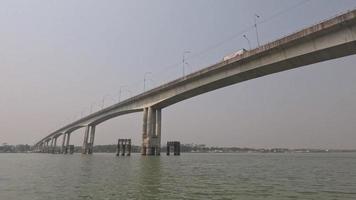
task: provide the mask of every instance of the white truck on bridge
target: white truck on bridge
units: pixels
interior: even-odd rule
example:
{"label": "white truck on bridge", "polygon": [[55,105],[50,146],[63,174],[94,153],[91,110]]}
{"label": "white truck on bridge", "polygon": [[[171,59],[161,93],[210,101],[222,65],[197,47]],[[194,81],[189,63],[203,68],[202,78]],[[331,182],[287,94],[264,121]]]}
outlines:
{"label": "white truck on bridge", "polygon": [[240,55],[244,54],[247,50],[245,49],[241,49],[237,51],[223,57],[223,61],[225,61],[233,58]]}

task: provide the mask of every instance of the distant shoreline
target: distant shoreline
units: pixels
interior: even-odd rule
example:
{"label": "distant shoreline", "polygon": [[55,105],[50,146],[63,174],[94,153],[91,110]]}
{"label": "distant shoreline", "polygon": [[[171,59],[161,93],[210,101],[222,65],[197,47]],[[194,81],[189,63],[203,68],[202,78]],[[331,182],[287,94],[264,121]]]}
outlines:
{"label": "distant shoreline", "polygon": [[[180,153],[191,154],[306,154],[311,153],[309,154],[316,153],[324,154],[331,153],[356,153],[356,150],[351,150],[353,151],[338,151],[320,152],[182,152]],[[110,154],[114,154],[117,152],[93,152],[96,153]],[[141,154],[141,152],[133,152],[130,154]],[[165,155],[167,153],[165,152],[161,152],[161,155]],[[81,152],[74,152],[76,153],[80,153],[81,155]],[[28,152],[31,153],[35,153],[33,152]]]}
{"label": "distant shoreline", "polygon": [[[237,147],[221,147],[207,146],[203,144],[181,144],[181,152],[184,153],[337,153],[356,152],[356,149],[325,149],[303,148],[297,148],[293,149],[283,148],[259,148]],[[3,144],[0,148],[0,153],[31,153],[33,149],[32,146],[26,144],[14,145]],[[113,144],[108,145],[94,145],[94,153],[116,153],[117,145]],[[131,150],[132,148],[132,153],[141,153],[141,147],[137,145],[132,145]],[[74,146],[74,152],[77,153],[82,151],[82,146]],[[165,154],[166,150],[166,146],[161,146],[161,154]],[[54,148],[54,152],[60,152],[60,147],[58,146]]]}

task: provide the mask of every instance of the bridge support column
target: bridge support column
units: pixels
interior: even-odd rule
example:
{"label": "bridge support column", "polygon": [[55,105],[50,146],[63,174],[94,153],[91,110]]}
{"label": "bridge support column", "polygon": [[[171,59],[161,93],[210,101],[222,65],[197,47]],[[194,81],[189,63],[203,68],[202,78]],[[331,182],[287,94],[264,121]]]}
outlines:
{"label": "bridge support column", "polygon": [[42,142],[39,147],[39,151],[42,153],[44,153],[44,143]]}
{"label": "bridge support column", "polygon": [[[126,153],[126,156],[130,156],[131,154],[131,139],[118,139],[117,152],[116,156],[117,155],[118,156],[122,155],[120,156],[125,156]],[[126,152],[127,150],[127,154]]]}
{"label": "bridge support column", "polygon": [[153,109],[151,108],[153,107],[149,107],[148,110],[147,129],[146,146],[146,155],[153,155],[154,153],[154,151],[151,144],[152,143],[153,133],[153,118],[155,114]]}
{"label": "bridge support column", "polygon": [[156,148],[156,155],[160,155],[161,149],[161,109],[157,109],[156,112],[156,125],[155,123],[156,129],[155,128],[156,133],[156,137],[157,141]]}
{"label": "bridge support column", "polygon": [[64,154],[65,152],[65,145],[66,137],[66,133],[63,133],[62,136],[62,143],[61,150],[61,154]]}
{"label": "bridge support column", "polygon": [[142,140],[142,144],[141,153],[142,155],[146,155],[146,151],[147,151],[146,149],[145,140],[147,137],[147,126],[148,112],[148,108],[144,108],[143,117],[143,127]]}
{"label": "bridge support column", "polygon": [[167,149],[166,153],[168,157],[170,155],[170,151],[173,146],[173,151],[175,156],[179,156],[180,154],[180,142],[176,141],[171,141],[173,142],[167,142]]}
{"label": "bridge support column", "polygon": [[51,145],[50,147],[51,143],[50,145],[51,140],[50,138],[47,142],[47,144],[46,153],[50,153],[50,151]]}
{"label": "bridge support column", "polygon": [[151,107],[144,109],[144,119],[143,134],[142,155],[160,155],[161,139],[161,109],[154,109]]}
{"label": "bridge support column", "polygon": [[46,140],[45,143],[44,153],[48,153],[49,144],[49,140]]}
{"label": "bridge support column", "polygon": [[95,126],[90,126],[90,137],[88,147],[88,154],[93,154],[94,141],[95,137]]}
{"label": "bridge support column", "polygon": [[131,154],[131,139],[128,139],[128,143],[127,146],[128,144],[127,149],[128,153],[127,151],[127,156],[130,156]]}
{"label": "bridge support column", "polygon": [[[57,141],[57,137],[54,137],[53,147],[52,150],[52,154],[56,153]],[[52,138],[52,140],[53,140],[53,139]]]}
{"label": "bridge support column", "polygon": [[53,155],[54,149],[55,143],[54,145],[56,138],[54,137],[53,136],[51,140],[51,144],[50,153],[52,153]]}
{"label": "bridge support column", "polygon": [[67,154],[69,149],[70,139],[70,137],[71,133],[67,133],[66,143],[65,152],[63,153]]}
{"label": "bridge support column", "polygon": [[48,152],[46,153],[51,153],[53,148],[53,146],[54,138],[50,138],[50,140],[49,140],[51,143],[48,149]]}
{"label": "bridge support column", "polygon": [[87,154],[88,143],[88,139],[89,135],[90,126],[86,126],[84,135],[84,139],[82,147],[82,154]]}
{"label": "bridge support column", "polygon": [[46,151],[46,142],[45,140],[42,144],[42,153],[45,153]]}

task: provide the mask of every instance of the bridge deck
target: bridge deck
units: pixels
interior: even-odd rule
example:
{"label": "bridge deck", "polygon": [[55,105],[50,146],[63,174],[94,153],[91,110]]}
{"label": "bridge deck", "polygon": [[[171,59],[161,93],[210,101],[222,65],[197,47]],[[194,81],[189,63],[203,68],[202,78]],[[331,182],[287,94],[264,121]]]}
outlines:
{"label": "bridge deck", "polygon": [[[317,24],[299,31],[275,41],[268,43],[257,48],[246,52],[231,59],[219,62],[215,64],[195,72],[162,85],[113,105],[85,117],[67,125],[53,132],[35,144],[37,145],[46,140],[67,131],[71,131],[84,126],[90,123],[98,123],[115,116],[132,112],[137,112],[143,110],[142,106],[136,106],[137,102],[151,106],[157,104],[157,98],[160,98],[160,94],[184,88],[190,84],[195,83],[233,67],[240,67],[244,64],[269,56],[272,57],[274,53],[279,52],[297,45],[306,41],[313,41],[320,37],[337,31],[343,29],[350,29],[352,40],[351,42],[355,42],[356,38],[355,37],[356,10],[354,10],[344,14]],[[315,60],[301,63],[294,66],[271,70],[268,72],[261,73],[260,75],[253,75],[243,80],[235,80],[219,85],[189,94],[185,93],[173,100],[167,98],[166,102],[160,102],[160,106],[164,107],[182,100],[228,85],[235,84],[235,83],[284,70],[298,66],[349,55],[356,53],[355,51],[356,47],[345,46],[345,53],[339,53],[329,48],[331,53],[335,54],[320,58],[315,58]],[[147,103],[149,98],[154,103]],[[205,87],[209,87],[207,83]],[[129,107],[126,109],[119,109]],[[339,43],[335,44],[336,45],[340,45]],[[226,77],[227,79],[231,77]]]}

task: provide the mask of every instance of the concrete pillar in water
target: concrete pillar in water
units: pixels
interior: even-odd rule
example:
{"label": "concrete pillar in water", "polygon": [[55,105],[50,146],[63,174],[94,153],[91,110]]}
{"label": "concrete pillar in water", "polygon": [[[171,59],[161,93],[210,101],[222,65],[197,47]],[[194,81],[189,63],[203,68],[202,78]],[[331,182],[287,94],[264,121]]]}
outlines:
{"label": "concrete pillar in water", "polygon": [[180,155],[180,142],[178,141],[173,141],[171,142],[167,142],[167,153],[168,157],[170,155],[170,151],[173,146],[173,153],[175,156]]}
{"label": "concrete pillar in water", "polygon": [[148,108],[144,108],[143,115],[143,127],[142,132],[143,130],[142,135],[142,144],[141,153],[142,155],[146,155],[147,149],[146,151],[146,146],[147,130],[147,126],[148,112]]}
{"label": "concrete pillar in water", "polygon": [[122,154],[120,155],[125,156],[126,146],[126,139],[122,139],[124,140],[121,140]]}
{"label": "concrete pillar in water", "polygon": [[157,109],[156,112],[156,118],[155,123],[156,121],[155,128],[156,126],[155,130],[156,134],[155,140],[157,141],[155,141],[156,155],[160,155],[161,149],[161,109]]}
{"label": "concrete pillar in water", "polygon": [[158,110],[152,109],[151,124],[150,122],[151,126],[151,135],[152,137],[156,137],[156,127],[157,111]]}
{"label": "concrete pillar in water", "polygon": [[54,142],[52,152],[53,154],[56,153],[57,139],[57,137],[54,137]]}
{"label": "concrete pillar in water", "polygon": [[51,145],[50,142],[51,142],[50,139],[47,139],[46,144],[46,153],[49,153],[50,145]]}
{"label": "concrete pillar in water", "polygon": [[92,154],[93,152],[94,143],[95,135],[95,126],[90,126],[90,136],[88,148],[88,154]]}
{"label": "concrete pillar in water", "polygon": [[118,139],[117,151],[116,155],[118,156],[122,155],[120,156],[125,156],[125,152],[127,157],[128,156],[132,155],[131,154],[131,139]]}
{"label": "concrete pillar in water", "polygon": [[70,141],[70,137],[71,133],[68,132],[67,135],[67,139],[66,137],[67,141],[66,140],[65,154],[67,154],[68,153]]}
{"label": "concrete pillar in water", "polygon": [[44,142],[42,142],[40,147],[41,149],[41,153],[44,153],[45,149],[45,145]]}
{"label": "concrete pillar in water", "polygon": [[144,109],[143,132],[142,154],[143,155],[160,155],[161,139],[161,109],[155,109],[151,107]]}
{"label": "concrete pillar in water", "polygon": [[51,153],[51,150],[53,146],[53,139],[51,137],[50,141],[50,145],[48,149],[48,153]]}
{"label": "concrete pillar in water", "polygon": [[47,141],[44,141],[43,144],[43,153],[46,153],[46,149]]}
{"label": "concrete pillar in water", "polygon": [[167,146],[166,149],[167,147],[166,151],[166,155],[169,156],[170,154],[170,147],[167,142]]}
{"label": "concrete pillar in water", "polygon": [[42,144],[42,153],[45,153],[46,151],[46,142],[45,140]]}
{"label": "concrete pillar in water", "polygon": [[88,140],[90,126],[86,126],[84,134],[84,139],[82,147],[82,154],[87,154]]}
{"label": "concrete pillar in water", "polygon": [[43,151],[41,152],[45,153],[46,151],[46,141],[44,141],[43,144]]}
{"label": "concrete pillar in water", "polygon": [[151,108],[153,107],[149,107],[148,110],[147,128],[147,135],[145,144],[146,150],[146,155],[154,155],[154,149],[152,147],[152,140],[154,135],[153,128],[154,123],[155,111]]}
{"label": "concrete pillar in water", "polygon": [[175,142],[174,145],[174,155],[180,155],[180,142]]}
{"label": "concrete pillar in water", "polygon": [[65,147],[66,135],[64,132],[62,135],[62,140],[61,153],[64,154],[65,152]]}
{"label": "concrete pillar in water", "polygon": [[130,156],[131,154],[131,139],[128,139],[128,144],[127,145],[128,151],[127,156]]}
{"label": "concrete pillar in water", "polygon": [[49,142],[50,140],[51,142],[50,147],[48,149],[48,153],[51,153],[53,149],[54,138],[50,138]]}
{"label": "concrete pillar in water", "polygon": [[122,140],[118,139],[117,150],[117,151],[116,155],[119,156],[120,156],[120,144],[121,146],[120,141]]}

